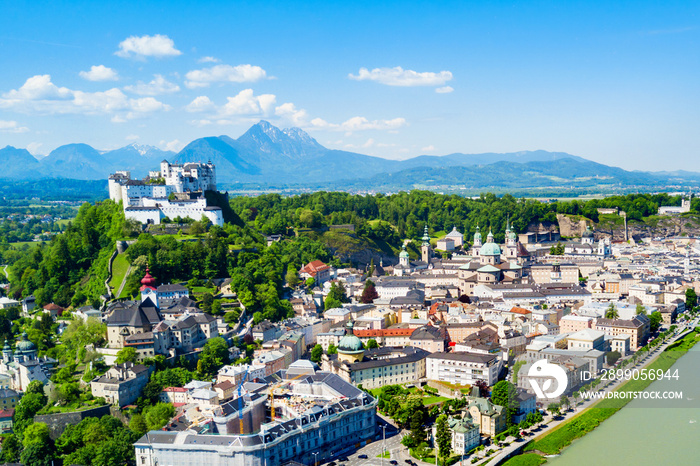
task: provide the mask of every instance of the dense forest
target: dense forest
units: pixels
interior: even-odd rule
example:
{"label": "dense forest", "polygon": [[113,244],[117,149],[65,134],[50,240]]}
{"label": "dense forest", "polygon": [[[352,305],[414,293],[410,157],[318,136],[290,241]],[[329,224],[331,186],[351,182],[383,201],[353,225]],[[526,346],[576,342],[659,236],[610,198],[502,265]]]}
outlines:
{"label": "dense forest", "polygon": [[[389,195],[362,196],[339,192],[321,192],[290,197],[283,197],[277,194],[235,198],[230,202],[238,215],[263,234],[286,234],[294,227],[316,228],[336,224],[353,224],[359,236],[380,236],[392,242],[393,232],[386,228],[387,224],[394,227],[398,238],[420,238],[426,223],[432,231],[450,231],[454,226],[468,237],[473,235],[477,226],[493,229],[496,241],[503,241],[506,224],[509,218],[515,231],[523,233],[531,222],[557,222],[556,213],[583,216],[598,222],[598,207],[617,207],[627,212],[628,220],[638,220],[656,214],[660,205],[681,205],[681,196],[672,197],[665,194],[637,194],[584,201],[580,200],[545,202],[505,195],[501,197],[490,194],[483,194],[476,199],[453,195],[442,195],[427,191],[413,191]],[[700,199],[693,199],[692,206],[694,213],[700,212]],[[382,219],[386,224],[371,221]]]}

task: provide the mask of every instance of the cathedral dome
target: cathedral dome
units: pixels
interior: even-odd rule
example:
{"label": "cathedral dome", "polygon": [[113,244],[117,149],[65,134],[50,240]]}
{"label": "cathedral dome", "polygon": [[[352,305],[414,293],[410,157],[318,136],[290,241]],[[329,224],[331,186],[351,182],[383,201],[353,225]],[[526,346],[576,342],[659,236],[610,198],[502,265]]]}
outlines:
{"label": "cathedral dome", "polygon": [[36,351],[36,346],[32,342],[27,339],[27,334],[26,332],[22,334],[22,339],[21,341],[17,343],[16,347],[17,351],[26,352]]}
{"label": "cathedral dome", "polygon": [[353,334],[353,322],[349,321],[346,326],[346,332],[344,336],[340,339],[337,349],[339,353],[351,353],[362,352],[364,351],[361,340]]}
{"label": "cathedral dome", "polygon": [[590,226],[587,226],[586,229],[582,235],[582,237],[586,238],[590,238],[594,237],[594,234],[591,229]]}
{"label": "cathedral dome", "polygon": [[500,248],[497,243],[490,242],[486,242],[480,249],[480,255],[485,256],[500,256],[501,252]]}
{"label": "cathedral dome", "polygon": [[405,243],[402,247],[402,250],[399,255],[399,258],[409,258],[409,255],[406,249]]}

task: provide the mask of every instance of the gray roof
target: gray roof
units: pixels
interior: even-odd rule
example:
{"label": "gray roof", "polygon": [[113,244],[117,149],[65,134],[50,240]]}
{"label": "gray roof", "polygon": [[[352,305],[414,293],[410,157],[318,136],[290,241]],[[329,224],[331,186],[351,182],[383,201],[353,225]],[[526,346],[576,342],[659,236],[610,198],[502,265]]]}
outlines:
{"label": "gray roof", "polygon": [[450,360],[475,363],[488,364],[497,359],[497,355],[487,354],[482,354],[463,352],[456,352],[444,353],[440,352],[438,353],[433,353],[426,357],[429,359],[433,359]]}

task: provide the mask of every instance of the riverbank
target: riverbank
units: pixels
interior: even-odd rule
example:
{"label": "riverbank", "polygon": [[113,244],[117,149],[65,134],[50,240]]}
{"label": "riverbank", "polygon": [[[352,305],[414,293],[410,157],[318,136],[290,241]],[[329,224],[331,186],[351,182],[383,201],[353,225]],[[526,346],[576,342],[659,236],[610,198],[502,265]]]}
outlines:
{"label": "riverbank", "polygon": [[[576,439],[582,437],[593,430],[631,401],[631,398],[605,398],[586,409],[542,436],[529,443],[524,450],[524,454],[512,458],[501,464],[509,466],[516,466],[534,464],[540,464],[547,461],[544,455],[555,455],[559,453]],[[650,370],[661,369],[665,371],[669,369],[697,343],[700,329],[696,328],[676,342],[670,344],[653,360],[645,367]],[[648,387],[653,381],[639,379],[627,381],[613,391],[620,392],[633,392],[642,391]]]}

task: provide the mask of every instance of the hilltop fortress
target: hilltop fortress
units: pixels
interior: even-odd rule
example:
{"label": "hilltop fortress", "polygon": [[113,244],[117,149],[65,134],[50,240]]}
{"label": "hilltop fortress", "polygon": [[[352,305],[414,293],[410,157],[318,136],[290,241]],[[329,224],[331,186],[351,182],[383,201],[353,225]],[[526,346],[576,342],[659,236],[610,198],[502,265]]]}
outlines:
{"label": "hilltop fortress", "polygon": [[204,216],[210,220],[212,224],[222,226],[224,222],[221,207],[208,206],[203,192],[216,190],[216,179],[215,166],[211,162],[201,163],[172,164],[164,159],[160,165],[160,171],[150,171],[148,177],[142,180],[131,179],[130,171],[119,171],[109,176],[108,180],[110,199],[116,202],[123,202],[126,219],[133,219],[145,224],[159,224],[166,218],[172,220],[178,217],[199,220]]}

